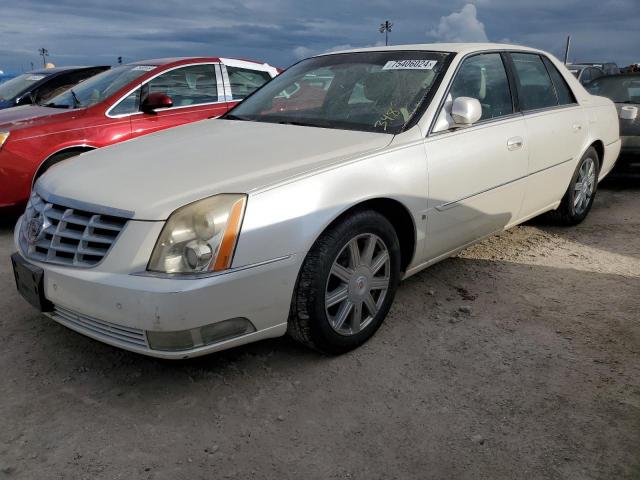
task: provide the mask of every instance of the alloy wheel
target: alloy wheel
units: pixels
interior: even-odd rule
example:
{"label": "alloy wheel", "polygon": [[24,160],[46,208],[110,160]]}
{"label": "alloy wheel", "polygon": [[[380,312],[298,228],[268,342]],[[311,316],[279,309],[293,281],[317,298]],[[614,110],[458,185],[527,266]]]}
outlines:
{"label": "alloy wheel", "polygon": [[575,213],[580,216],[587,209],[595,190],[596,180],[596,171],[594,159],[587,157],[582,164],[574,187],[574,196],[573,200]]}
{"label": "alloy wheel", "polygon": [[327,282],[325,293],[325,308],[327,317],[332,328],[339,334],[348,336],[357,334],[370,324],[381,307],[390,285],[390,255],[387,247],[381,238],[371,233],[365,233],[352,238],[341,250],[333,262]]}

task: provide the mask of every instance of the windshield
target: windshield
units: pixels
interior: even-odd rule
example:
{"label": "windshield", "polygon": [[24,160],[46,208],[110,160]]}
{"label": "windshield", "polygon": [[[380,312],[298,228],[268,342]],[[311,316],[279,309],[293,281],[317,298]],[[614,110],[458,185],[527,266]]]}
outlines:
{"label": "windshield", "polygon": [[34,84],[47,77],[47,74],[39,74],[26,73],[18,76],[0,84],[0,100],[11,100]]}
{"label": "windshield", "polygon": [[60,108],[82,108],[92,106],[108,98],[127,84],[148,72],[158,67],[155,66],[124,65],[101,73],[52,98],[45,106]]}
{"label": "windshield", "polygon": [[619,75],[621,76],[606,77],[597,79],[587,84],[586,88],[591,94],[604,96],[609,98],[616,103],[631,103],[640,104],[640,76],[631,76]]}
{"label": "windshield", "polygon": [[223,118],[241,120],[390,133],[398,133],[409,121],[431,91],[447,57],[444,53],[418,51],[393,51],[389,52],[364,52],[321,56],[302,61],[275,78],[232,110]]}

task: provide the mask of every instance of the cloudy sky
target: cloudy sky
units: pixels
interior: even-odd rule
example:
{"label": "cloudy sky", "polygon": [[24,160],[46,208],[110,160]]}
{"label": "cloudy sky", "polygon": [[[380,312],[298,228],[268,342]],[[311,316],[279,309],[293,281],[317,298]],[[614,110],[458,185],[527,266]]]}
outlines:
{"label": "cloudy sky", "polygon": [[0,18],[0,70],[20,71],[42,63],[37,54],[38,47],[47,47],[51,61],[59,65],[84,64],[113,64],[120,55],[127,61],[170,56],[205,55],[235,56],[262,60],[284,67],[305,56],[334,49],[380,44],[385,39],[378,31],[379,24],[387,18],[395,24],[389,40],[393,44],[447,41],[492,41],[518,43],[545,49],[561,57],[567,35],[572,34],[572,61],[615,61],[622,65],[640,62],[640,0],[428,0],[324,0],[311,2],[299,0],[190,0],[20,0],[11,2],[5,0]]}

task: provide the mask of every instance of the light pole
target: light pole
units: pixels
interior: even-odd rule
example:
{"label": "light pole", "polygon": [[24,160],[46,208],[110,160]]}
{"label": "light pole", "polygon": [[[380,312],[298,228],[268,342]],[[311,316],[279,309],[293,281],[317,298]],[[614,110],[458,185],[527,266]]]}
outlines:
{"label": "light pole", "polygon": [[566,65],[568,64],[569,54],[571,41],[571,37],[570,34],[567,38],[565,50],[564,60],[564,64]]}
{"label": "light pole", "polygon": [[392,30],[393,24],[388,20],[385,21],[385,22],[381,24],[379,28],[379,32],[385,34],[385,44],[387,47],[388,43],[388,32],[389,34]]}
{"label": "light pole", "polygon": [[47,49],[43,47],[38,50],[39,54],[42,56],[43,60],[43,67],[46,68],[46,57],[49,56],[49,53]]}

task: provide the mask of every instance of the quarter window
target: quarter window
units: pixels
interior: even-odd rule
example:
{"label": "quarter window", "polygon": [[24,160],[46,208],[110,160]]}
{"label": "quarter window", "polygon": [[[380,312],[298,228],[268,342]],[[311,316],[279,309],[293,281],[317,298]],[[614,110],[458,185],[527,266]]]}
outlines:
{"label": "quarter window", "polygon": [[135,113],[139,111],[139,107],[140,95],[141,88],[140,87],[126,97],[121,101],[110,111],[110,115],[114,116],[117,115],[123,115]]}
{"label": "quarter window", "polygon": [[513,104],[507,75],[500,53],[489,53],[476,55],[465,60],[455,78],[450,92],[453,99],[460,97],[469,97],[478,99],[482,106],[482,115],[481,120],[485,120],[499,117],[513,113]]}
{"label": "quarter window", "polygon": [[242,100],[265,83],[271,79],[271,77],[268,72],[228,66],[226,66],[233,100]]}
{"label": "quarter window", "polygon": [[576,104],[576,100],[565,79],[564,78],[552,62],[546,58],[544,58],[544,63],[552,79],[558,99],[560,105]]}
{"label": "quarter window", "polygon": [[151,93],[164,93],[171,97],[174,107],[189,106],[217,102],[218,100],[217,83],[214,65],[210,64],[199,64],[171,70],[151,80],[146,86],[144,95]]}
{"label": "quarter window", "polygon": [[532,110],[552,107],[558,105],[558,100],[556,96],[553,84],[545,66],[540,56],[536,54],[513,53],[511,56],[514,64],[518,85],[519,99],[522,110]]}

